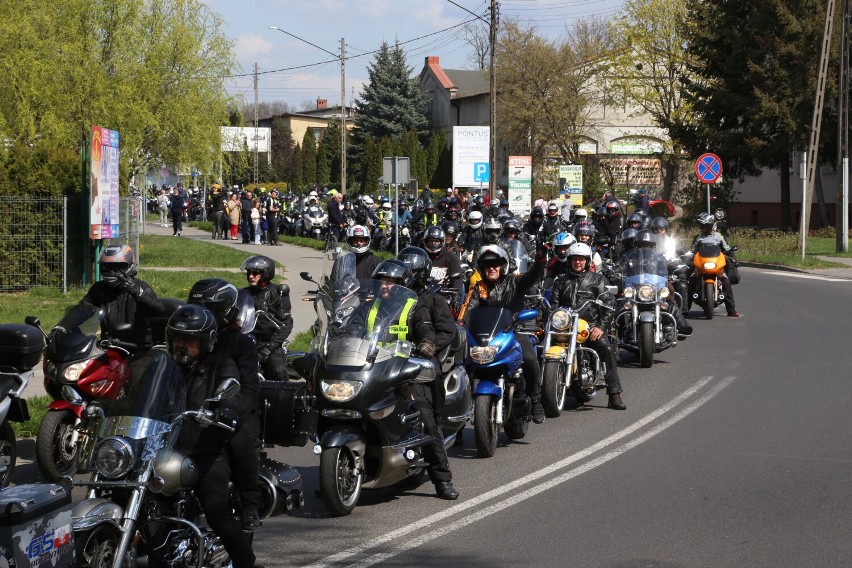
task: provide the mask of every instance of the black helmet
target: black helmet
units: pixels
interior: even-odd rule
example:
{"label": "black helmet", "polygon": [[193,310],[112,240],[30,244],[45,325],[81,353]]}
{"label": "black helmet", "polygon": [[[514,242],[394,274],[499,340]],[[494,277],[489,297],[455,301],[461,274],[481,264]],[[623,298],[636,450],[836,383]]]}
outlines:
{"label": "black helmet", "polygon": [[634,247],[639,248],[651,248],[656,247],[656,239],[651,231],[647,229],[643,229],[637,232],[634,242]]}
{"label": "black helmet", "polygon": [[499,239],[502,229],[500,222],[495,218],[491,217],[482,224],[484,240],[488,243],[492,244],[496,243]]}
{"label": "black helmet", "polygon": [[586,222],[579,222],[575,224],[573,229],[573,233],[576,239],[580,242],[580,236],[588,236],[591,243],[595,235],[595,229],[590,223]]}
{"label": "black helmet", "polygon": [[531,210],[530,217],[530,221],[535,225],[539,225],[543,222],[544,214],[544,210],[540,206],[536,206]]}
{"label": "black helmet", "polygon": [[372,279],[379,280],[387,278],[394,280],[397,284],[410,288],[413,281],[413,274],[409,267],[403,261],[396,259],[391,259],[382,262],[377,266],[372,275]]}
{"label": "black helmet", "polygon": [[667,231],[670,225],[667,219],[661,216],[658,216],[653,218],[650,224],[651,231],[655,231],[661,229]]}
{"label": "black helmet", "polygon": [[457,223],[453,221],[446,221],[441,224],[441,228],[444,232],[446,236],[452,235],[454,238],[458,236],[459,232],[459,227]]}
{"label": "black helmet", "polygon": [[522,233],[520,224],[517,219],[511,218],[503,222],[503,231],[504,235],[510,232],[516,232],[518,237]]}
{"label": "black helmet", "polygon": [[612,219],[618,217],[620,214],[620,204],[616,201],[610,201],[606,203],[605,210],[605,214],[608,218]]}
{"label": "black helmet", "polygon": [[429,280],[432,268],[432,261],[428,254],[424,249],[413,246],[408,246],[401,250],[397,256],[397,259],[405,264],[411,270],[413,277],[413,284],[421,288],[425,288]]}
{"label": "black helmet", "polygon": [[99,257],[98,262],[102,277],[106,284],[110,286],[117,286],[120,282],[120,275],[129,278],[137,275],[137,266],[135,262],[135,257],[132,248],[126,245],[114,245],[105,248],[101,253]]}
{"label": "black helmet", "polygon": [[[217,335],[217,324],[215,316],[211,311],[200,305],[187,304],[177,309],[169,319],[165,331],[165,337],[168,354],[181,366],[192,366],[198,362],[213,349]],[[200,339],[197,353],[190,352],[186,341],[175,341],[182,339]]]}
{"label": "black helmet", "polygon": [[624,250],[629,250],[633,248],[635,239],[637,235],[638,231],[632,228],[627,228],[622,232],[620,236],[621,240]]}
{"label": "black helmet", "polygon": [[267,284],[274,278],[275,272],[275,264],[273,260],[268,257],[260,255],[256,255],[248,258],[243,262],[240,268],[241,271],[246,271],[247,275],[251,271],[261,272],[261,284]]}
{"label": "black helmet", "polygon": [[[441,252],[445,245],[445,234],[443,230],[440,226],[431,226],[425,230],[422,240],[423,248],[431,254],[437,254]],[[430,241],[435,241],[436,239],[440,242],[436,245],[430,243]]]}
{"label": "black helmet", "polygon": [[238,291],[234,285],[222,279],[214,278],[207,278],[196,282],[189,291],[188,303],[200,305],[211,311],[214,315],[220,329],[232,322],[238,311],[237,305]]}
{"label": "black helmet", "polygon": [[636,212],[634,212],[627,217],[625,222],[627,227],[633,228],[639,230],[644,228],[644,219],[641,215]]}

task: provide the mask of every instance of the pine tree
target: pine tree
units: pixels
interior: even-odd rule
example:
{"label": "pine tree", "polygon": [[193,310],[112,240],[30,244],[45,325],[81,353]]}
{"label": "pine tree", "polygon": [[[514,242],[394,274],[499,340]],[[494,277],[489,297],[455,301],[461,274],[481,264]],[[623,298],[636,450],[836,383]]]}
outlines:
{"label": "pine tree", "polygon": [[316,158],[317,154],[316,139],[312,130],[308,129],[305,133],[301,146],[302,150],[302,178],[304,183],[309,184],[317,183],[317,162]]}
{"label": "pine tree", "polygon": [[317,148],[316,161],[316,169],[317,183],[325,188],[330,182],[330,173],[329,164],[326,147],[326,140],[324,137],[320,142]]}

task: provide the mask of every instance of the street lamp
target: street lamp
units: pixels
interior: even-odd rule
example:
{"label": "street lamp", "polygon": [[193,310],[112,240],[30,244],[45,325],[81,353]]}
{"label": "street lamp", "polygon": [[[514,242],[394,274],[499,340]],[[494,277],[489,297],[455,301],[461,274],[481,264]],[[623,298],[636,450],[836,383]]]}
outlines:
{"label": "street lamp", "polygon": [[346,121],[345,98],[345,42],[343,37],[340,41],[340,53],[336,54],[276,26],[270,26],[269,29],[275,30],[281,32],[333,56],[340,60],[341,66],[341,148],[341,164],[340,168],[341,174],[341,193],[346,194]]}

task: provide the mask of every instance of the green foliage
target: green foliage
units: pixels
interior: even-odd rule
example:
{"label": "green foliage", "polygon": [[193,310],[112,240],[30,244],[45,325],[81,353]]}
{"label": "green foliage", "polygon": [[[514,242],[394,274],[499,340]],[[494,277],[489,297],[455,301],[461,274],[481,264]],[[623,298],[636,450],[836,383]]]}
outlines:
{"label": "green foliage", "polygon": [[38,429],[43,418],[47,411],[49,404],[53,401],[52,397],[45,395],[31,396],[26,399],[28,409],[30,416],[30,420],[22,423],[16,422],[11,422],[12,427],[18,439],[36,437]]}
{"label": "green foliage", "polygon": [[330,182],[330,165],[325,143],[325,137],[318,144],[316,158],[316,182],[322,186],[327,186]]}
{"label": "green foliage", "polygon": [[317,148],[315,135],[311,129],[307,129],[304,135],[301,146],[302,154],[302,178],[305,184],[317,183]]}

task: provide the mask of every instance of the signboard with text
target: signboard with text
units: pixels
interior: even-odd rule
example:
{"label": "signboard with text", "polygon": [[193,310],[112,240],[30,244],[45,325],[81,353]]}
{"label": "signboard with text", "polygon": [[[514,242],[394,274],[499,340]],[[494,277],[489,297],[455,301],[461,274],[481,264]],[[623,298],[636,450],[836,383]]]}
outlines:
{"label": "signboard with text", "polygon": [[265,127],[224,127],[220,127],[221,141],[221,150],[227,152],[237,152],[245,150],[254,152],[256,148],[258,152],[265,153],[270,151],[271,141],[271,128]]}
{"label": "signboard with text", "polygon": [[90,238],[94,240],[117,238],[119,234],[119,132],[96,126],[92,126],[90,141],[90,181],[91,185],[90,200]]}
{"label": "signboard with text", "polygon": [[508,156],[508,197],[510,210],[517,215],[529,215],[532,205],[531,197],[532,183],[532,156]]}
{"label": "signboard with text", "polygon": [[490,178],[489,163],[489,140],[490,132],[489,127],[471,126],[454,126],[452,150],[453,160],[453,187],[478,187],[487,186]]}
{"label": "signboard with text", "polygon": [[661,164],[659,159],[649,158],[620,158],[616,159],[601,160],[602,167],[609,167],[612,172],[614,183],[619,185],[631,187],[641,185],[660,185],[662,181],[662,177]]}
{"label": "signboard with text", "polygon": [[569,200],[572,206],[581,207],[583,204],[583,169],[582,165],[559,165],[559,185],[560,195]]}

